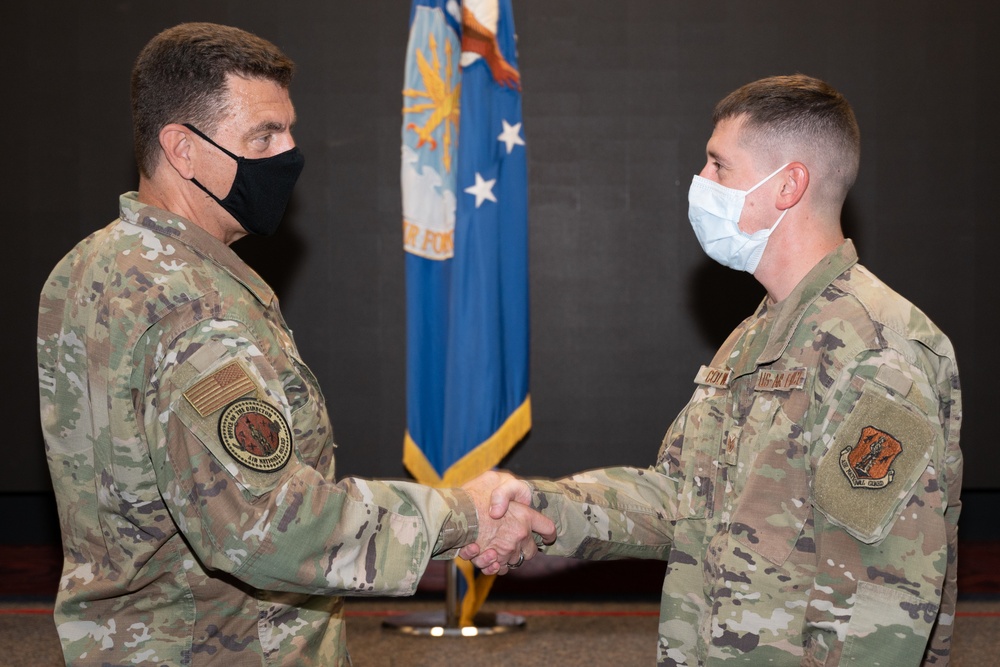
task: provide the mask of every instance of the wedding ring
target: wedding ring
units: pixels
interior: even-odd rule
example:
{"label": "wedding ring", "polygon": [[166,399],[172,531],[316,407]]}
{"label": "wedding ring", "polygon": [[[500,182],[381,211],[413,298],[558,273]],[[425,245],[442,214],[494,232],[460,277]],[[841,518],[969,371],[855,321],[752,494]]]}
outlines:
{"label": "wedding ring", "polygon": [[519,567],[524,563],[525,557],[523,551],[521,551],[519,558],[517,562],[512,564],[508,562],[507,566],[509,570],[515,569]]}

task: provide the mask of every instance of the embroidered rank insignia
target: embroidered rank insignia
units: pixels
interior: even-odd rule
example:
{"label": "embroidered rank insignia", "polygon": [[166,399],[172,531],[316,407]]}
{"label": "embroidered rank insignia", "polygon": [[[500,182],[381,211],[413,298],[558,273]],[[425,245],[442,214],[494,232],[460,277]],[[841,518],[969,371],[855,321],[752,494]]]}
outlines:
{"label": "embroidered rank insignia", "polygon": [[890,434],[871,426],[867,426],[862,430],[859,440],[854,446],[843,449],[840,455],[840,466],[852,487],[874,489],[883,488],[892,482],[895,473],[891,466],[896,457],[903,452],[902,444]]}
{"label": "embroidered rank insignia", "polygon": [[280,470],[290,460],[292,440],[289,426],[280,411],[270,404],[255,398],[244,398],[229,404],[222,413],[219,423],[219,433],[220,439],[227,452],[241,464],[252,470],[260,472],[274,472]]}
{"label": "embroidered rank insignia", "polygon": [[202,417],[207,417],[234,400],[256,389],[256,385],[238,361],[233,361],[196,383],[183,393],[184,398],[189,402]]}
{"label": "embroidered rank insignia", "polygon": [[741,432],[742,428],[733,426],[726,436],[726,441],[725,460],[728,465],[736,465],[738,462],[738,450]]}

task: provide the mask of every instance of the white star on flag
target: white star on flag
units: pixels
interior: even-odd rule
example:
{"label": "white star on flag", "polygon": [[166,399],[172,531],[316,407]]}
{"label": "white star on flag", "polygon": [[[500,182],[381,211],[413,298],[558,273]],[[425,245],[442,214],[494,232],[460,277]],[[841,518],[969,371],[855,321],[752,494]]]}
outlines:
{"label": "white star on flag", "polygon": [[525,142],[519,135],[522,124],[518,123],[514,125],[510,125],[505,119],[502,119],[503,128],[503,132],[498,136],[498,140],[505,143],[507,154],[510,154],[515,144],[524,146]]}
{"label": "white star on flag", "polygon": [[492,189],[497,179],[488,180],[484,180],[479,172],[475,173],[475,184],[465,189],[464,192],[476,196],[476,208],[478,209],[484,200],[489,200],[495,203],[498,202],[492,191]]}

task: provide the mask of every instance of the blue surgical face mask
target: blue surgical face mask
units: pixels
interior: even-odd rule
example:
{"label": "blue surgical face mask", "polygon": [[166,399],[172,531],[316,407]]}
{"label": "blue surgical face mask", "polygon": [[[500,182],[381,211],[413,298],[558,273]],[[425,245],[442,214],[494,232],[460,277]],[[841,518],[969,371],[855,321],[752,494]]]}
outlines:
{"label": "blue surgical face mask", "polygon": [[700,244],[709,257],[730,268],[754,273],[763,254],[767,241],[787,212],[783,211],[776,222],[770,228],[750,234],[743,232],[738,225],[747,195],[754,191],[784,169],[787,163],[746,191],[729,188],[695,174],[689,190],[689,219]]}

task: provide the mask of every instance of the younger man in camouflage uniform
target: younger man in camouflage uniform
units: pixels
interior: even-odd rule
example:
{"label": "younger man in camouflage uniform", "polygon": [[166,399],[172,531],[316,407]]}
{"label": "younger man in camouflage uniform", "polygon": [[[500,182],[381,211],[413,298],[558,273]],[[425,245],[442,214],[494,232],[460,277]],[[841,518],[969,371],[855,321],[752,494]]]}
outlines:
{"label": "younger man in camouflage uniform", "polygon": [[[802,76],[762,79],[737,90],[717,105],[706,167],[690,187],[690,218],[705,252],[730,267],[750,271],[769,292],[757,311],[732,333],[711,362],[696,373],[694,395],[667,431],[656,465],[649,469],[614,468],[587,472],[557,482],[508,480],[493,493],[494,517],[502,514],[508,497],[531,503],[557,522],[558,540],[546,553],[596,559],[625,557],[662,558],[669,562],[662,594],[658,664],[664,666],[751,663],[757,665],[942,665],[948,662],[956,596],[956,553],[962,461],[959,443],[961,408],[958,374],[951,342],[925,315],[859,265],[853,244],[842,236],[839,215],[858,168],[859,131],[847,101],[824,82]],[[492,553],[473,547],[462,552],[489,571]]]}
{"label": "younger man in camouflage uniform", "polygon": [[227,245],[249,232],[274,233],[303,163],[289,132],[295,116],[287,91],[293,64],[270,43],[237,29],[207,24],[185,24],[159,34],[142,52],[134,68],[132,94],[140,191],[121,196],[119,219],[81,242],[50,274],[40,301],[38,352],[42,425],[61,521],[65,563],[54,615],[67,662],[76,665],[343,665],[347,660],[340,595],[412,594],[431,557],[451,557],[456,549],[476,539],[494,541],[510,561],[535,554],[529,527],[551,534],[552,522],[522,506],[512,522],[495,523],[485,512],[483,488],[435,490],[411,483],[334,479],[334,444],[322,392],[297,351],[273,292]]}

